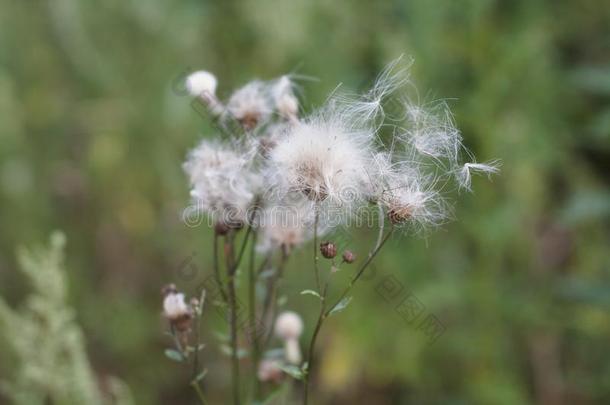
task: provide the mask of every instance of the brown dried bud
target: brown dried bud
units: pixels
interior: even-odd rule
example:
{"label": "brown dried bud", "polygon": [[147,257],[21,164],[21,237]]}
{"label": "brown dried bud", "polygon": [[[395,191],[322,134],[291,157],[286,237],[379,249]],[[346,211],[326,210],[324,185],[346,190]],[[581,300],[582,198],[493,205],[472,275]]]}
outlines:
{"label": "brown dried bud", "polygon": [[392,224],[396,225],[400,223],[405,222],[411,218],[413,213],[411,206],[393,206],[388,212],[388,217]]}
{"label": "brown dried bud", "polygon": [[183,333],[189,331],[191,328],[193,317],[192,313],[186,313],[178,317],[170,319],[170,323],[177,332]]}
{"label": "brown dried bud", "polygon": [[335,244],[329,241],[320,244],[320,251],[323,257],[327,258],[328,259],[333,259],[337,254],[337,248]]}
{"label": "brown dried bud", "polygon": [[353,263],[356,259],[356,255],[351,251],[349,250],[345,250],[342,256],[344,262],[349,264]]}
{"label": "brown dried bud", "polygon": [[217,222],[216,223],[214,228],[216,235],[218,235],[223,236],[228,234],[230,230],[230,228],[226,223],[219,221]]}
{"label": "brown dried bud", "polygon": [[246,114],[238,120],[244,129],[249,130],[253,130],[258,124],[261,115],[253,112],[249,112],[251,113]]}

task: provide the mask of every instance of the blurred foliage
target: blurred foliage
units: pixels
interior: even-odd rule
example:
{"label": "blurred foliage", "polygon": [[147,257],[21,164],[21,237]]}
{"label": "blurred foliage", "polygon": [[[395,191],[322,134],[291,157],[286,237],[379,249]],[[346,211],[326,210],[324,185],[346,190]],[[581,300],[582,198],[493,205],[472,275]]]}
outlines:
{"label": "blurred foliage", "polygon": [[[190,293],[209,270],[210,231],[186,227],[180,220],[189,195],[181,164],[187,149],[214,130],[191,106],[179,83],[188,70],[201,67],[218,73],[221,94],[255,76],[268,79],[290,71],[319,79],[302,81],[304,108],[319,104],[338,82],[356,90],[369,84],[384,65],[403,53],[414,57],[413,74],[422,101],[448,97],[467,144],[481,161],[500,157],[503,172],[490,183],[476,179],[473,195],[461,195],[455,207],[456,221],[424,238],[415,236],[394,240],[378,261],[369,282],[363,282],[349,308],[334,318],[321,335],[321,373],[315,395],[329,403],[404,404],[452,403],[509,404],[609,403],[610,399],[610,253],[610,2],[602,0],[502,0],[317,1],[226,0],[221,2],[112,0],[94,3],[71,0],[3,1],[0,7],[0,292],[10,303],[18,303],[26,288],[15,271],[14,245],[42,240],[51,228],[65,229],[70,243],[67,251],[71,302],[88,339],[88,351],[96,373],[119,375],[131,387],[138,404],[193,403],[185,377],[163,358],[159,286],[171,280]],[[311,311],[311,297],[297,294],[313,281],[302,252],[294,258],[285,283],[289,307],[303,313],[310,334],[316,311]],[[416,323],[407,323],[395,309],[409,290],[446,328],[431,346]],[[218,404],[228,386],[224,359],[208,349],[206,387]],[[357,231],[342,240],[361,255],[375,236]],[[404,287],[395,299],[380,295],[380,285],[390,274]],[[1,351],[0,376],[18,366]],[[211,314],[208,341],[215,340],[211,329],[225,326]]]}
{"label": "blurred foliage", "polygon": [[14,367],[10,371],[11,381],[0,381],[0,388],[16,404],[32,405],[49,403],[70,405],[78,403],[95,404],[112,403],[128,405],[132,403],[129,392],[120,380],[110,376],[106,381],[107,393],[103,393],[98,389],[96,377],[87,358],[82,333],[78,325],[74,323],[74,311],[66,305],[66,282],[63,267],[63,250],[66,237],[60,233],[54,233],[51,238],[50,247],[33,250],[21,250],[19,256],[21,270],[28,278],[34,290],[27,300],[26,306],[20,311],[11,310],[4,301],[0,300],[0,325],[1,337],[12,349]]}

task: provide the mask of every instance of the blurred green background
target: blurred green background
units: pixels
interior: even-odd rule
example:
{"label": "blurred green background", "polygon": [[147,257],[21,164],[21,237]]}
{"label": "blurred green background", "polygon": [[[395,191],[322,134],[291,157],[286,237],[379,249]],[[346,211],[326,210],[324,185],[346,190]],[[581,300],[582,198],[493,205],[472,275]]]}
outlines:
{"label": "blurred green background", "polygon": [[[448,98],[468,146],[481,161],[500,158],[503,171],[490,182],[477,177],[473,194],[461,194],[455,205],[456,221],[424,237],[396,238],[379,258],[369,281],[361,284],[349,309],[326,325],[320,340],[320,364],[315,396],[321,404],[602,404],[610,401],[610,3],[604,0],[515,0],[311,1],[274,2],[269,0],[218,1],[114,0],[93,3],[74,0],[30,1],[1,0],[0,5],[0,295],[18,305],[28,288],[16,270],[15,246],[44,241],[53,228],[66,231],[71,302],[87,337],[87,348],[97,375],[123,378],[140,404],[194,404],[182,370],[162,355],[168,341],[162,334],[160,286],[172,280],[192,295],[199,279],[210,270],[210,231],[204,228],[186,228],[180,214],[188,202],[188,186],[180,166],[188,149],[202,137],[214,135],[210,124],[191,108],[189,97],[180,91],[180,79],[188,70],[204,68],[218,74],[221,96],[255,76],[266,80],[292,71],[320,79],[302,82],[306,110],[322,102],[340,81],[350,89],[364,89],[387,63],[404,53],[415,58],[412,73],[422,99]],[[431,345],[416,324],[406,322],[395,309],[400,299],[380,295],[379,288],[390,274],[444,324],[444,333]],[[287,307],[303,314],[309,336],[317,314],[312,299],[297,292],[314,284],[301,251],[286,276]],[[226,392],[227,362],[216,350],[212,330],[223,326],[210,311],[205,361],[210,373],[205,386],[216,404]],[[344,243],[363,253],[373,236],[356,231]],[[0,378],[13,368],[0,349]]]}

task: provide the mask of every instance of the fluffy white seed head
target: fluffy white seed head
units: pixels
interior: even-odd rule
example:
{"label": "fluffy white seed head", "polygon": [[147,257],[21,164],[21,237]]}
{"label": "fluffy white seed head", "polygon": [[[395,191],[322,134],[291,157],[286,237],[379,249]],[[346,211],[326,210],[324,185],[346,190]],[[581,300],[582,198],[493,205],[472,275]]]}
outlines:
{"label": "fluffy white seed head", "polygon": [[299,105],[298,100],[294,93],[294,85],[288,76],[281,76],[271,88],[272,97],[275,103],[275,107],[280,115],[284,118],[290,120],[297,120]]}
{"label": "fluffy white seed head", "polygon": [[189,306],[185,303],[185,297],[183,293],[170,292],[170,293],[166,295],[163,301],[163,312],[165,317],[171,320],[174,320],[190,314],[190,310]]}
{"label": "fluffy white seed head", "polygon": [[236,148],[210,141],[204,140],[196,148],[191,151],[187,160],[184,165],[184,169],[189,177],[193,202],[198,210],[202,211],[211,216],[228,224],[245,223],[250,208],[255,196],[259,192],[262,180],[258,174],[253,170],[248,156],[240,153]]}
{"label": "fluffy white seed head", "polygon": [[239,122],[245,128],[249,130],[253,129],[258,125],[266,121],[272,113],[273,109],[268,92],[267,86],[264,82],[256,80],[249,83],[234,92],[231,96],[227,104],[227,110],[228,114]]}
{"label": "fluffy white seed head", "polygon": [[280,314],[277,318],[275,324],[275,332],[276,336],[283,340],[290,340],[299,338],[303,331],[303,322],[301,318],[297,313],[291,311],[287,311]]}
{"label": "fluffy white seed head", "polygon": [[327,200],[334,205],[348,209],[361,200],[366,179],[366,168],[371,155],[371,134],[353,131],[345,127],[342,122],[331,117],[318,116],[306,121],[297,122],[285,137],[279,141],[270,155],[270,163],[274,176],[272,183],[281,195],[291,192],[300,192],[312,201],[321,202]]}
{"label": "fluffy white seed head", "polygon": [[199,97],[203,95],[205,96],[210,95],[214,96],[216,91],[217,85],[217,78],[211,73],[207,71],[197,71],[189,75],[186,80],[186,87],[188,92],[193,96]]}

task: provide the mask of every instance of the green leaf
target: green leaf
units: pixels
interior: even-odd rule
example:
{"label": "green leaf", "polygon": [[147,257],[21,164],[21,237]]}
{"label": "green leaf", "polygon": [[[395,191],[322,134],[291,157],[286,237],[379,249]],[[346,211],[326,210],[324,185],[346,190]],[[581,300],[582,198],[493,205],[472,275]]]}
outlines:
{"label": "green leaf", "polygon": [[299,380],[303,379],[304,375],[304,373],[301,368],[298,367],[293,365],[279,365],[280,369],[285,372],[285,373],[298,380]]}
{"label": "green leaf", "polygon": [[311,295],[315,296],[320,299],[321,299],[321,296],[316,291],[309,289],[307,289],[300,292],[301,295]]}
{"label": "green leaf", "polygon": [[166,349],[165,352],[166,357],[167,357],[172,360],[179,362],[183,362],[185,360],[183,355],[178,351],[173,349]]}
{"label": "green leaf", "polygon": [[201,381],[207,375],[208,371],[207,369],[204,369],[194,378],[193,383],[197,383]]}
{"label": "green leaf", "polygon": [[352,297],[345,297],[336,305],[335,305],[329,313],[329,316],[342,311],[343,310],[348,306],[352,299]]}
{"label": "green leaf", "polygon": [[[221,352],[226,355],[228,356],[232,356],[232,348],[228,345],[223,343],[220,347]],[[248,351],[245,349],[239,349],[238,347],[237,352],[237,357],[241,359],[242,358],[244,358],[248,356]]]}

